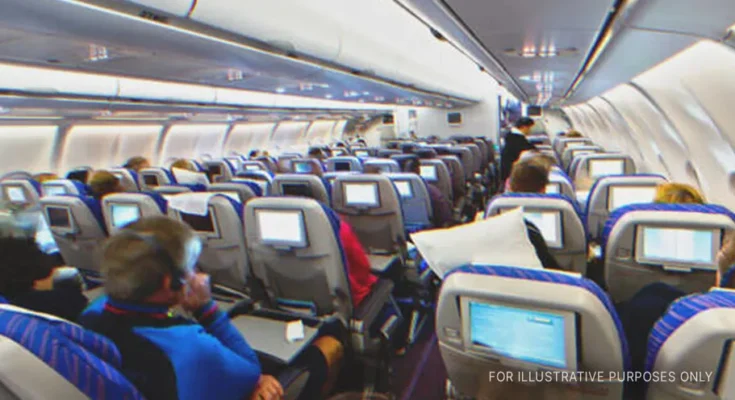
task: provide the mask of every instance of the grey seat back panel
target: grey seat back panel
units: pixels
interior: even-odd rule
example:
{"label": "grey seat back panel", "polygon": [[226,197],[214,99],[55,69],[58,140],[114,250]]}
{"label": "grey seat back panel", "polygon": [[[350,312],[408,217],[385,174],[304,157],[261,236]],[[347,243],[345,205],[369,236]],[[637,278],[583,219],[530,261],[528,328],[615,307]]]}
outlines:
{"label": "grey seat back panel", "polygon": [[207,191],[210,192],[234,192],[238,194],[240,203],[245,203],[256,196],[252,189],[247,185],[242,183],[234,182],[228,182],[226,183],[219,183],[213,184],[208,186]]}
{"label": "grey seat back panel", "polygon": [[408,181],[410,185],[412,194],[410,198],[399,196],[403,213],[404,224],[423,225],[431,225],[431,219],[433,214],[431,206],[431,202],[426,184],[420,176],[413,174],[402,173],[398,174],[386,174],[392,182],[401,181]]}
{"label": "grey seat back panel", "polygon": [[306,185],[313,198],[323,204],[328,205],[330,204],[329,194],[323,180],[319,177],[314,175],[296,174],[280,174],[275,177],[273,181],[271,195],[274,196],[286,196],[283,185]]}
{"label": "grey seat back panel", "polygon": [[[439,159],[420,159],[420,165],[428,165],[436,167],[436,176],[437,180],[434,182],[430,182],[438,187],[442,193],[451,203],[454,199],[452,180],[449,170],[443,161]],[[467,170],[465,166],[465,175],[467,174]]]}

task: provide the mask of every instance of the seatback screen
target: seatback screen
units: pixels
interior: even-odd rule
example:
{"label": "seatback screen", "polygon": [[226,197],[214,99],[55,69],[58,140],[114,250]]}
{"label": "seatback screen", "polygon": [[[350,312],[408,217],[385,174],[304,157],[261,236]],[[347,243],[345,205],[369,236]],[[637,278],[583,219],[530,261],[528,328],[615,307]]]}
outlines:
{"label": "seatback screen", "polygon": [[10,202],[15,203],[26,203],[27,201],[26,195],[23,187],[19,186],[5,186],[4,188],[6,197]]}
{"label": "seatback screen", "polygon": [[68,208],[60,207],[47,207],[46,210],[50,227],[57,228],[71,228],[71,216]]}
{"label": "seatback screen", "polygon": [[552,182],[546,185],[546,193],[549,194],[557,194],[561,193],[561,184],[557,182]]}
{"label": "seatback screen", "polygon": [[428,181],[436,181],[437,179],[437,175],[436,166],[432,165],[421,165],[420,168],[420,175],[425,179]]}
{"label": "seatback screen", "polygon": [[272,210],[256,209],[255,214],[258,227],[258,232],[263,243],[268,245],[294,247],[306,247],[306,234],[303,215],[301,211],[281,210]]}
{"label": "seatback screen", "polygon": [[64,195],[68,193],[66,187],[62,185],[50,184],[46,185],[43,185],[43,191],[44,195],[49,196],[53,196]]}
{"label": "seatback screen", "polygon": [[159,181],[157,176],[148,174],[143,176],[144,183],[148,186],[159,186]]}
{"label": "seatback screen", "polygon": [[559,211],[527,211],[523,213],[525,218],[539,229],[547,244],[551,248],[559,249],[564,247],[563,246],[561,223],[561,216]]}
{"label": "seatback screen", "polygon": [[311,191],[308,185],[304,184],[284,183],[280,185],[284,196],[307,197],[312,197]]}
{"label": "seatback screen", "polygon": [[612,211],[618,208],[632,204],[649,203],[653,202],[656,190],[656,187],[652,186],[610,186],[608,194],[608,210]]}
{"label": "seatback screen", "polygon": [[349,171],[351,170],[351,166],[349,162],[341,161],[339,161],[334,163],[335,171],[343,172],[344,171]]}
{"label": "seatback screen", "polygon": [[689,266],[698,266],[712,269],[716,268],[715,257],[720,245],[719,230],[702,229],[669,228],[641,226],[637,232],[639,236],[636,248],[636,260],[641,263],[667,264]]}
{"label": "seatback screen", "polygon": [[367,157],[369,156],[369,152],[365,150],[355,150],[354,153],[356,157]]}
{"label": "seatback screen", "polygon": [[394,184],[399,194],[402,198],[411,198],[413,197],[413,193],[410,181],[402,180],[395,180]]}
{"label": "seatback screen", "polygon": [[565,320],[570,317],[561,314],[553,313],[470,300],[468,304],[469,324],[469,337],[472,347],[477,350],[486,351],[511,359],[557,369],[576,369],[576,348],[571,349],[570,343],[576,343],[576,340],[567,340],[568,335],[571,339],[577,335],[573,324],[568,332],[569,322]]}
{"label": "seatback screen", "polygon": [[597,178],[605,176],[614,175],[620,175],[624,174],[624,160],[620,159],[616,160],[607,160],[593,159],[589,161],[589,176],[593,178]]}
{"label": "seatback screen", "polygon": [[180,214],[182,221],[190,226],[194,230],[198,232],[211,233],[215,233],[215,223],[212,217],[213,213],[210,207],[208,214],[203,216],[199,215],[190,214],[181,212]]}
{"label": "seatback screen", "polygon": [[213,176],[218,176],[222,175],[222,166],[220,165],[208,165],[207,169],[209,174]]}
{"label": "seatback screen", "polygon": [[296,173],[311,173],[311,164],[307,162],[293,162],[292,164]]}
{"label": "seatback screen", "polygon": [[378,184],[376,183],[343,183],[343,190],[346,206],[366,207],[379,207]]}
{"label": "seatback screen", "polygon": [[141,218],[141,214],[140,210],[137,205],[129,204],[116,204],[112,203],[114,204],[110,204],[110,209],[112,217],[112,225],[117,228],[120,228]]}

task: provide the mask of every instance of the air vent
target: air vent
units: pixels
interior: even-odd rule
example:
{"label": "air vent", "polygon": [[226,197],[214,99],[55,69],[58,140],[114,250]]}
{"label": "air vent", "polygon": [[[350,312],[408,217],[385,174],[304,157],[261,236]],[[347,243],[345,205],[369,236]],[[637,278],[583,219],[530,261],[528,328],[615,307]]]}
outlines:
{"label": "air vent", "polygon": [[542,58],[565,57],[575,56],[579,54],[579,49],[572,47],[563,49],[551,48],[548,49],[544,48],[538,48],[529,47],[531,48],[518,49],[510,48],[503,51],[506,56],[522,58]]}
{"label": "air vent", "polygon": [[166,24],[168,24],[169,20],[169,18],[167,17],[148,10],[144,10],[139,13],[139,15],[141,18],[161,23]]}

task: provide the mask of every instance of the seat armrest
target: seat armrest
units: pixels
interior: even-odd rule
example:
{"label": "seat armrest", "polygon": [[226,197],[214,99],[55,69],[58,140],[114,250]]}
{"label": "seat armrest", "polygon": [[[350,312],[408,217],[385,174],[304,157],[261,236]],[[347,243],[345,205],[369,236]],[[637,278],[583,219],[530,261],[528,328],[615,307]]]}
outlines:
{"label": "seat armrest", "polygon": [[380,313],[386,303],[390,302],[394,285],[394,281],[387,279],[380,279],[373,287],[369,295],[365,298],[357,309],[353,312],[353,320],[356,321],[351,324],[354,330],[363,331],[370,326]]}
{"label": "seat armrest", "polygon": [[298,365],[290,366],[278,374],[276,378],[281,385],[284,391],[283,399],[290,400],[299,398],[309,379],[311,373],[308,368],[308,366],[304,364],[305,365]]}
{"label": "seat armrest", "polygon": [[279,321],[286,322],[297,320],[301,320],[306,325],[312,327],[319,327],[323,321],[317,317],[313,317],[301,314],[278,310],[255,307],[249,312],[247,314]]}

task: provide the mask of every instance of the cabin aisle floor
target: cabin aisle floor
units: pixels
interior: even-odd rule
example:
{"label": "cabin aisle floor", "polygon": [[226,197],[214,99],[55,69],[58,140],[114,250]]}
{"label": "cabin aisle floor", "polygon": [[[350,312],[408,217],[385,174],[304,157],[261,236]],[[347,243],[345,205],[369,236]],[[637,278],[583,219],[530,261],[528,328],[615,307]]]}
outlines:
{"label": "cabin aisle floor", "polygon": [[419,337],[414,345],[410,347],[406,354],[393,360],[393,386],[396,400],[437,400],[444,399],[445,387],[447,376],[440,354],[434,327],[434,316],[430,315],[428,320],[425,324]]}

